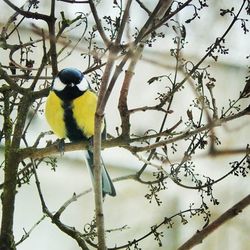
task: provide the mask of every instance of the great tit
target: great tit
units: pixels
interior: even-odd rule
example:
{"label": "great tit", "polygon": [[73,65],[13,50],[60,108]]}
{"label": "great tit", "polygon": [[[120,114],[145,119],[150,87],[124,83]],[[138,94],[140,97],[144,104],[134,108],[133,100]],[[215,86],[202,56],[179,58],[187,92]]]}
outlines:
{"label": "great tit", "polygon": [[[94,134],[94,121],[97,103],[97,95],[91,90],[89,85],[82,72],[75,68],[65,68],[59,72],[52,82],[51,89],[46,101],[45,114],[48,123],[55,134],[60,138],[69,138],[70,141],[74,142],[92,139]],[[104,165],[102,159],[102,187],[103,197],[107,194],[114,196],[116,195],[116,191],[109,175]],[[90,171],[92,181],[94,180],[93,163],[93,153],[90,149],[86,151],[86,163]],[[103,135],[105,135],[105,122],[103,122]]]}

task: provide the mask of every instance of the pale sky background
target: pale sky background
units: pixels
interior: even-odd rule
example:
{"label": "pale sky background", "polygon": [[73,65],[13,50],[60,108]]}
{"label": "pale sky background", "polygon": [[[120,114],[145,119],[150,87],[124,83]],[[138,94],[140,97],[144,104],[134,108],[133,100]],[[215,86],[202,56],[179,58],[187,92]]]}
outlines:
{"label": "pale sky background", "polygon": [[[181,210],[187,209],[190,202],[195,201],[198,205],[200,201],[199,195],[196,191],[184,190],[178,187],[168,180],[168,189],[160,193],[164,205],[158,207],[155,203],[151,204],[143,197],[148,191],[147,187],[130,180],[114,183],[117,190],[117,197],[113,198],[108,197],[104,204],[106,224],[107,229],[119,228],[128,225],[128,229],[107,234],[108,246],[113,247],[115,243],[119,245],[140,237],[149,231],[151,226],[162,221],[165,216],[169,216]],[[236,99],[244,86],[244,81],[249,63],[245,56],[250,54],[250,34],[243,35],[239,22],[229,34],[225,45],[230,47],[229,55],[220,57],[220,63],[216,64],[212,61],[208,61],[203,65],[211,64],[210,73],[217,79],[214,93],[219,107],[228,106],[228,99]],[[91,184],[89,176],[84,164],[82,152],[72,152],[58,158],[58,167],[56,172],[51,171],[46,165],[38,169],[38,173],[46,203],[51,211],[55,211],[68,199],[75,193],[79,193],[89,188]],[[155,60],[167,65],[172,65],[169,49],[172,45],[171,38],[174,34],[169,28],[169,40],[159,40],[152,49],[145,48],[145,54],[136,69],[129,95],[129,108],[155,104],[154,93],[164,89],[164,83],[149,86],[145,83],[153,76],[167,74],[171,72],[147,62],[143,58]],[[231,17],[223,18],[219,15],[219,7],[227,3],[228,9],[235,5],[239,8],[239,1],[214,1],[209,1],[209,5],[216,7],[216,12],[211,8],[203,10],[200,14],[201,18],[186,26],[188,43],[183,55],[197,63],[206,49],[215,39],[222,34],[230,22]],[[250,209],[248,208],[241,214],[218,230],[206,239],[203,244],[194,248],[195,250],[212,249],[250,249],[246,244],[249,230]],[[28,250],[32,249],[41,250],[75,250],[79,249],[74,240],[62,233],[46,218],[37,226],[28,239],[18,246],[17,250]],[[42,216],[41,207],[33,177],[30,184],[18,190],[16,203],[15,226],[15,235],[17,241],[24,235],[23,227],[27,232]],[[210,206],[214,219],[249,193],[249,177],[245,178],[231,176],[214,187],[214,195],[221,201],[221,205],[216,207]],[[196,217],[193,221],[184,226],[177,220],[173,231],[163,226],[160,230],[164,231],[163,248],[159,248],[151,235],[140,247],[144,250],[161,249],[173,250],[194,234],[196,230],[202,226],[201,218]],[[143,164],[124,149],[113,148],[104,150],[103,157],[112,178],[132,173],[139,169]],[[228,123],[216,130],[222,141],[221,148],[243,148],[250,142],[249,129],[249,117],[244,117],[236,121]],[[93,196],[91,192],[70,205],[62,217],[63,222],[80,230],[94,217],[94,203]],[[195,160],[197,171],[218,178],[229,170],[229,161],[239,160],[244,156],[238,155],[227,157],[203,157],[200,153]],[[106,116],[109,134],[116,135],[115,127],[120,125],[119,114],[117,110],[117,104],[122,77],[120,77],[108,103],[106,111]],[[148,129],[148,124],[158,130],[162,119],[162,114],[151,112],[138,114],[132,117],[132,128],[134,133],[141,133]],[[173,105],[174,114],[169,116],[168,126],[172,125],[182,117],[186,117],[186,108],[191,103],[192,91],[186,87],[185,94],[177,95]],[[30,141],[34,140],[35,136],[41,132],[49,129],[43,115],[39,113],[32,124],[30,131]],[[83,60],[77,51],[58,66],[61,68],[69,66],[79,67],[84,70]],[[57,2],[58,13],[63,9],[65,16],[73,18],[78,11],[86,11],[78,6]],[[142,24],[147,16],[138,13],[134,7],[131,14],[132,22]],[[111,1],[105,0],[99,7],[101,16],[111,12],[110,5]],[[0,16],[0,22],[4,23],[12,11],[1,1],[0,8],[4,10],[4,14]],[[192,15],[191,8],[179,16],[180,21],[184,20]],[[49,1],[41,1],[42,10],[45,11]],[[249,100],[241,100],[242,108],[249,106]],[[32,23],[38,23],[27,19],[25,23],[28,29]],[[180,145],[179,156],[183,154],[183,149]],[[5,56],[5,51],[1,50],[1,58]],[[184,122],[179,129],[186,129]],[[148,179],[153,168],[149,168]],[[24,1],[15,1],[19,5]],[[78,35],[77,31],[69,34]],[[45,139],[56,139],[52,136]],[[3,63],[8,64],[7,58]],[[180,158],[176,154],[176,161]]]}

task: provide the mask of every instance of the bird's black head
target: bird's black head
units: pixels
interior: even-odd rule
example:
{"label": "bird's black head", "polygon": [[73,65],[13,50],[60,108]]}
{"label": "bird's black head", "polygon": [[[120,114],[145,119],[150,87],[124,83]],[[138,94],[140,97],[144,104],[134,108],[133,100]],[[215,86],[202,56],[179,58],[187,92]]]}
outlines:
{"label": "bird's black head", "polygon": [[83,73],[79,70],[75,68],[65,68],[59,72],[57,76],[53,81],[52,86],[52,90],[56,93],[58,97],[65,101],[70,101],[82,95],[89,87],[89,85],[87,81],[84,77]]}

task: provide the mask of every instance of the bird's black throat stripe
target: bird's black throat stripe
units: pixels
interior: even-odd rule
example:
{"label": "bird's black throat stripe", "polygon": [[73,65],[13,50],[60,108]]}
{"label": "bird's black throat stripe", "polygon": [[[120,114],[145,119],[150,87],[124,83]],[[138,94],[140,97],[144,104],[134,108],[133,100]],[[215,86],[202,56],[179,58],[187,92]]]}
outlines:
{"label": "bird's black throat stripe", "polygon": [[77,125],[76,121],[73,115],[73,109],[72,111],[73,105],[72,101],[64,101],[62,105],[62,107],[64,110],[64,119],[66,130],[67,136],[70,140],[71,141],[78,141],[87,140],[83,133]]}

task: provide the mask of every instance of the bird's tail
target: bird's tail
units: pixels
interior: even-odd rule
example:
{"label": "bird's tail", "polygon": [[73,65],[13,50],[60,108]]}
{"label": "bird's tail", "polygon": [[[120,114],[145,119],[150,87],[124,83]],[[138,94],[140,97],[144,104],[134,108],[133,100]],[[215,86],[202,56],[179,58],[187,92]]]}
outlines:
{"label": "bird's tail", "polygon": [[[101,157],[101,166],[102,184],[102,188],[103,198],[107,194],[111,196],[115,196],[116,194],[116,192],[114,186],[110,177],[106,169],[103,161]],[[89,169],[91,176],[92,183],[94,182],[94,178],[93,159],[93,152],[89,150],[86,150],[86,163]]]}

